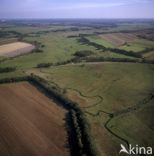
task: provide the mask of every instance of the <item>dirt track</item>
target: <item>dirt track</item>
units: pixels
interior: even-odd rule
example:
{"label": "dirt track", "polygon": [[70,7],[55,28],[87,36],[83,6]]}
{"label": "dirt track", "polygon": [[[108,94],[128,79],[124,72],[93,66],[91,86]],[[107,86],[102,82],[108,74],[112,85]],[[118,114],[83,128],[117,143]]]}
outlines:
{"label": "dirt track", "polygon": [[67,111],[58,106],[34,87],[26,82],[22,82],[24,83],[19,83],[0,85],[0,156],[53,156],[51,155],[62,156],[69,155],[69,150],[70,149],[66,148],[67,142],[67,136],[66,131],[64,128],[64,118]]}

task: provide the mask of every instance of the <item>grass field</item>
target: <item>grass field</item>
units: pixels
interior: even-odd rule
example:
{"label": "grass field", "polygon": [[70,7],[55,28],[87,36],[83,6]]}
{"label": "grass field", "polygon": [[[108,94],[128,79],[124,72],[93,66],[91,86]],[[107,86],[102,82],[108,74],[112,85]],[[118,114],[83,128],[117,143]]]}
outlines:
{"label": "grass field", "polygon": [[[17,71],[6,73],[0,73],[0,79],[16,77],[23,77],[32,73],[47,80],[49,87],[57,88],[71,100],[77,102],[83,111],[89,121],[96,146],[101,156],[119,156],[120,144],[130,143],[134,145],[149,146],[154,146],[153,129],[154,102],[153,98],[154,86],[154,65],[149,63],[101,62],[89,62],[71,63],[63,65],[52,66],[48,68],[34,68],[41,63],[61,63],[77,56],[73,55],[78,51],[92,51],[93,53],[87,57],[108,58],[112,61],[112,58],[119,58],[136,59],[133,55],[125,55],[108,48],[123,49],[127,51],[139,52],[148,48],[154,48],[153,35],[153,24],[149,22],[125,22],[103,21],[98,20],[90,22],[80,20],[75,22],[71,21],[54,22],[49,20],[41,21],[21,21],[0,23],[0,50],[1,55],[10,51],[13,55],[18,49],[22,50],[23,43],[26,48],[29,43],[39,43],[41,52],[35,52],[17,57],[8,58],[4,56],[0,56],[0,68],[11,67],[15,67]],[[66,146],[68,146],[66,130],[64,126],[65,121],[66,111],[44,95],[26,81],[21,83],[6,84],[0,85],[0,155],[5,156],[9,155],[14,156],[35,156],[61,155],[70,155],[69,150]],[[90,44],[78,41],[84,37],[90,41],[106,47],[105,52],[95,44]],[[152,50],[142,55],[145,60],[154,60],[154,55]],[[143,35],[148,38],[144,38],[138,35]],[[142,62],[143,58],[138,58]],[[19,40],[22,42],[15,42]]]}
{"label": "grass field", "polygon": [[18,77],[23,77],[27,75],[22,71],[16,71],[14,72],[4,73],[0,73],[0,80],[5,78]]}
{"label": "grass field", "polygon": [[121,46],[120,49],[122,49],[130,51],[131,50],[135,52],[139,52],[146,49],[147,48],[153,48],[154,46],[154,41],[151,41],[143,39],[139,39],[139,40],[134,41],[136,42],[130,42],[126,44],[128,45]]}
{"label": "grass field", "polygon": [[[89,120],[91,124],[97,145],[102,155],[113,155],[118,154],[120,148],[119,144],[124,143],[124,141],[118,138],[113,135],[104,127],[109,118],[108,114],[101,112],[103,111],[109,113],[115,114],[134,106],[139,103],[140,103],[153,92],[154,88],[153,80],[154,76],[153,70],[154,66],[145,64],[113,63],[100,63],[102,64],[97,64],[73,66],[53,67],[55,68],[36,70],[31,70],[27,73],[34,73],[48,80],[52,85],[52,81],[57,83],[61,87],[67,89],[67,96],[73,100],[78,102],[85,111]],[[115,116],[107,125],[111,131],[121,137],[129,141],[129,143],[142,145],[146,146],[148,145],[150,146],[154,143],[150,137],[153,133],[152,128],[152,119],[150,115],[153,113],[153,101],[149,101],[146,105],[135,111],[130,112]],[[100,99],[100,95],[104,99],[102,100]],[[147,118],[143,120],[145,114]],[[131,130],[133,126],[135,130]],[[82,97],[80,93],[82,93]],[[146,120],[148,117],[148,121]]]}
{"label": "grass field", "polygon": [[21,82],[23,83],[19,83],[0,85],[0,96],[1,94],[0,103],[0,155],[3,156],[9,155],[16,156],[25,156],[30,155],[36,156],[51,155],[51,153],[61,156],[69,155],[69,149],[66,148],[67,142],[67,135],[64,126],[64,121],[66,110],[60,107],[44,95],[38,91],[35,87],[26,82]]}
{"label": "grass field", "polygon": [[17,38],[1,38],[0,41],[0,45],[11,43],[18,41],[17,40]]}
{"label": "grass field", "polygon": [[146,59],[150,60],[154,60],[154,51],[150,51],[152,52],[146,53],[143,55]]}
{"label": "grass field", "polygon": [[78,44],[75,38],[68,38],[57,35],[59,34],[54,33],[50,33],[48,34],[43,34],[39,37],[28,37],[23,40],[28,41],[34,41],[36,40],[42,43],[46,47],[40,48],[44,51],[41,53],[33,53],[26,56],[22,56],[9,61],[5,62],[1,65],[3,67],[14,66],[21,69],[22,68],[28,68],[35,67],[38,65],[36,64],[50,62],[55,63],[65,61],[70,59],[74,57],[73,55],[76,51],[83,50],[90,50],[96,52],[94,53],[99,53],[99,51],[95,48],[91,46],[83,45]]}
{"label": "grass field", "polygon": [[102,38],[98,37],[100,36],[95,36],[93,37],[87,37],[91,42],[95,42],[95,43],[105,46],[107,48],[114,48],[114,45],[106,40]]}
{"label": "grass field", "polygon": [[31,51],[33,48],[34,50],[34,46],[28,43],[20,42],[14,42],[16,43],[12,43],[1,45],[0,46],[0,55],[3,56],[14,56],[19,55],[23,53],[27,53]]}
{"label": "grass field", "polygon": [[94,42],[101,45],[105,46],[107,48],[116,48],[123,49],[129,51],[139,52],[146,49],[147,48],[153,48],[154,46],[154,41],[151,41],[146,39],[138,38],[136,34],[134,33],[108,33],[110,34],[105,34],[89,37],[87,38],[92,42]]}

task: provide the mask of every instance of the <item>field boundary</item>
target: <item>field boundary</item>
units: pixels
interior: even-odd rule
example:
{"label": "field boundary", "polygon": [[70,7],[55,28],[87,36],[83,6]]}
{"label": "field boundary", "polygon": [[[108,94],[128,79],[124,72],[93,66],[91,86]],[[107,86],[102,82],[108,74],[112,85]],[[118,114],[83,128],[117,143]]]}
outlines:
{"label": "field boundary", "polygon": [[[95,146],[94,140],[91,133],[90,126],[90,125],[85,116],[83,112],[78,105],[78,104],[70,100],[57,90],[56,89],[56,88],[49,87],[49,84],[43,79],[39,77],[32,74],[30,76],[20,77],[5,78],[0,80],[0,84],[17,82],[26,81],[27,81],[33,85],[39,90],[54,101],[61,106],[62,106],[70,112],[73,110],[75,112],[74,116],[75,115],[72,121],[73,124],[76,125],[74,118],[78,121],[78,128],[81,134],[82,135],[77,135],[74,137],[78,140],[82,140],[83,145],[82,148],[81,148],[76,151],[80,152],[75,154],[76,155],[81,155],[85,154],[89,156],[98,156],[98,151]],[[75,131],[74,134],[77,134]],[[77,146],[80,147],[82,146]],[[68,122],[67,124],[69,124]],[[74,128],[73,130],[75,130]]]}

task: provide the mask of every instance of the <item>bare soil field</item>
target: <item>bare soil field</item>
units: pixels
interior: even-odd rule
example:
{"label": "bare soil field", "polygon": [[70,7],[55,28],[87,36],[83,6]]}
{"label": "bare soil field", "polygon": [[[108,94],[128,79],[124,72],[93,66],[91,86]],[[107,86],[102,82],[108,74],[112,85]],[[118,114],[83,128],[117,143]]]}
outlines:
{"label": "bare soil field", "polygon": [[10,57],[18,55],[25,53],[28,53],[35,48],[34,46],[28,43],[20,42],[14,42],[16,43],[12,43],[1,45],[0,48],[0,56],[6,56]]}
{"label": "bare soil field", "polygon": [[110,33],[112,34],[107,34],[99,35],[99,36],[109,42],[115,46],[119,47],[120,46],[121,46],[127,42],[131,41],[135,41],[137,38],[135,34],[127,33]]}
{"label": "bare soil field", "polygon": [[154,30],[144,30],[146,31],[142,31],[134,33],[135,34],[140,37],[143,38],[145,38],[149,40],[154,40]]}
{"label": "bare soil field", "polygon": [[65,121],[64,121],[66,110],[62,108],[56,104],[50,99],[40,92],[33,86],[27,82],[20,83],[6,84],[0,86],[0,96],[1,94],[0,103],[0,155],[3,156],[49,156],[53,155],[62,156],[69,156],[69,149],[65,146],[67,146],[67,133],[64,127]]}

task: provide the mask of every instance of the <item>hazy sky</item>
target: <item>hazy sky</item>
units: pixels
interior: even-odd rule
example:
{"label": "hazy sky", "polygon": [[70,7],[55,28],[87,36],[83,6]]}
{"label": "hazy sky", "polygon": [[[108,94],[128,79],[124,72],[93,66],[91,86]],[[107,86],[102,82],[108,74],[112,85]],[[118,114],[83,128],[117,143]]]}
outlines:
{"label": "hazy sky", "polygon": [[154,0],[0,0],[0,18],[154,18]]}

